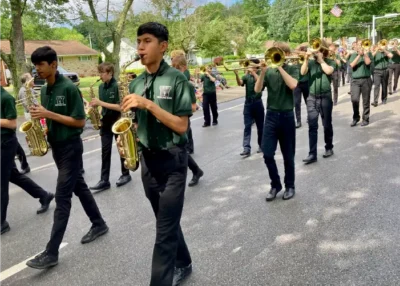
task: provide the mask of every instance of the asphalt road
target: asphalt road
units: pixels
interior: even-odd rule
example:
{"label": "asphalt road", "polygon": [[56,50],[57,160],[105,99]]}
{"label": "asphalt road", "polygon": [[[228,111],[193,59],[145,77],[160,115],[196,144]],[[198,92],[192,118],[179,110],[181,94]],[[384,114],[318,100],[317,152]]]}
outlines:
{"label": "asphalt road", "polygon": [[[371,108],[370,126],[350,128],[352,110],[347,86],[340,88],[340,99],[333,116],[335,156],[323,160],[323,129],[320,121],[320,129],[318,163],[306,166],[301,161],[308,153],[308,133],[305,109],[303,104],[303,127],[297,130],[296,167],[296,197],[289,201],[283,201],[280,194],[274,202],[266,203],[265,198],[269,188],[269,177],[261,155],[256,153],[256,133],[253,127],[253,155],[246,159],[240,158],[243,130],[243,98],[221,104],[218,127],[202,128],[202,117],[200,113],[195,114],[192,121],[195,143],[195,158],[205,173],[198,186],[187,189],[182,226],[193,260],[193,273],[186,285],[400,285],[399,217],[400,157],[400,93],[389,96],[388,104]],[[155,235],[155,221],[140,180],[140,171],[133,173],[133,182],[117,189],[114,185],[120,174],[117,152],[114,146],[111,179],[112,189],[94,195],[110,229],[109,233],[90,244],[80,245],[80,238],[90,229],[90,224],[78,200],[74,197],[71,215],[57,267],[46,271],[24,268],[24,260],[42,251],[50,235],[54,206],[44,215],[35,215],[39,203],[11,184],[8,218],[12,230],[1,237],[1,285],[79,286],[84,285],[148,285],[152,252]],[[50,154],[42,158],[29,157],[32,170],[29,176],[50,192],[55,190],[57,172]],[[84,166],[86,170],[85,178],[89,185],[96,184],[100,175],[100,142],[98,138],[84,142]],[[276,157],[280,173],[284,174],[282,157],[278,149]]]}

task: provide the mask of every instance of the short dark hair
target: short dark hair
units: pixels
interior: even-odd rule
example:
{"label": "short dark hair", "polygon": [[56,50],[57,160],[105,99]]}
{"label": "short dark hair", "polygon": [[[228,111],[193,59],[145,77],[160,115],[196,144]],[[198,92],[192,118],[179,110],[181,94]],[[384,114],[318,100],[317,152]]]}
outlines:
{"label": "short dark hair", "polygon": [[37,49],[32,53],[31,58],[31,62],[34,64],[39,64],[39,63],[44,61],[50,64],[54,61],[58,62],[57,55],[57,54],[55,50],[48,46],[44,46]]}
{"label": "short dark hair", "polygon": [[256,58],[251,58],[249,59],[250,61],[251,62],[255,64],[260,64],[260,60]]}
{"label": "short dark hair", "polygon": [[110,74],[114,75],[114,65],[112,63],[104,62],[99,65],[98,66],[98,72],[101,73],[103,72],[112,73]]}
{"label": "short dark hair", "polygon": [[139,26],[139,27],[137,31],[137,35],[138,37],[144,34],[150,34],[157,38],[159,42],[163,42],[164,41],[168,42],[169,37],[169,33],[167,27],[157,22],[148,22]]}

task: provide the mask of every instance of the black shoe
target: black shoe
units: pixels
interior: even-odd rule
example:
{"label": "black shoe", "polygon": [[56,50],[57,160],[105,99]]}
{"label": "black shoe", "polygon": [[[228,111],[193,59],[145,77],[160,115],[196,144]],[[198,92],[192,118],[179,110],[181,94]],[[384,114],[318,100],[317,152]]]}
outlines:
{"label": "black shoe", "polygon": [[283,196],[282,200],[283,199],[284,200],[288,200],[294,197],[295,193],[295,189],[293,188],[287,188],[284,193]]}
{"label": "black shoe", "polygon": [[179,286],[181,282],[187,278],[192,272],[192,264],[189,264],[191,265],[181,268],[175,268],[174,273],[172,286]]}
{"label": "black shoe", "polygon": [[202,126],[203,128],[208,127],[211,125],[209,124],[205,124],[205,122]]}
{"label": "black shoe", "polygon": [[357,123],[361,120],[353,120],[350,126],[353,127],[357,125]]}
{"label": "black shoe", "polygon": [[44,198],[39,200],[40,204],[41,202],[41,207],[37,210],[37,214],[40,214],[46,212],[49,208],[49,206],[52,200],[54,199],[55,195],[52,193],[48,193],[48,195]]}
{"label": "black shoe", "polygon": [[82,168],[80,171],[80,173],[81,175],[85,174],[85,170]]}
{"label": "black shoe", "polygon": [[191,155],[195,152],[192,150],[187,150],[187,152],[190,156]]}
{"label": "black shoe", "polygon": [[278,188],[276,188],[272,187],[266,198],[266,201],[273,201],[276,197],[276,196],[282,189],[282,187]]}
{"label": "black shoe", "polygon": [[192,180],[189,182],[188,186],[191,187],[192,187],[198,184],[199,180],[204,174],[204,173],[201,169],[197,172],[199,173],[193,174]]}
{"label": "black shoe", "polygon": [[251,152],[249,151],[244,151],[240,153],[240,156],[245,157],[243,158],[248,157],[251,155]]}
{"label": "black shoe", "polygon": [[259,153],[263,153],[262,149],[263,148],[259,147],[256,152]]}
{"label": "black shoe", "polygon": [[386,104],[387,103],[387,99],[386,99],[382,101],[382,104]]}
{"label": "black shoe", "polygon": [[300,128],[302,126],[301,122],[297,122],[296,124],[296,128]]}
{"label": "black shoe", "polygon": [[348,92],[349,95],[351,95],[351,92]]}
{"label": "black shoe", "polygon": [[92,226],[88,233],[82,237],[81,242],[83,244],[89,243],[93,241],[102,235],[103,235],[108,232],[109,229],[107,225],[105,224],[104,224],[100,226]]}
{"label": "black shoe", "polygon": [[1,225],[1,235],[9,231],[10,231],[11,228],[10,227],[8,222],[6,221],[4,221]]}
{"label": "black shoe", "polygon": [[21,174],[26,174],[30,172],[31,170],[29,166],[26,168],[21,170],[20,173]]}
{"label": "black shoe", "polygon": [[129,175],[125,175],[119,176],[121,177],[117,180],[116,185],[118,187],[122,186],[126,184],[132,180],[132,179],[131,175],[127,174]]}
{"label": "black shoe", "polygon": [[218,125],[218,121],[216,121],[211,124],[214,126]]}
{"label": "black shoe", "polygon": [[389,94],[392,95],[394,93],[390,91],[389,90]]}
{"label": "black shoe", "polygon": [[376,107],[378,106],[378,103],[374,103],[376,102],[370,104],[373,106]]}
{"label": "black shoe", "polygon": [[309,155],[307,158],[303,159],[303,161],[304,163],[309,164],[313,163],[317,161],[317,157],[314,155]]}
{"label": "black shoe", "polygon": [[328,150],[327,149],[323,155],[323,158],[327,158],[333,155],[334,153],[332,149]]}
{"label": "black shoe", "polygon": [[58,257],[53,255],[51,255],[46,251],[44,251],[31,260],[27,261],[26,265],[32,268],[39,269],[46,269],[57,265],[58,263]]}
{"label": "black shoe", "polygon": [[369,125],[369,122],[367,121],[363,121],[361,124],[361,126],[365,126]]}
{"label": "black shoe", "polygon": [[103,180],[101,180],[94,186],[89,188],[92,190],[101,191],[102,191],[106,190],[110,188],[110,184],[107,180],[107,182]]}

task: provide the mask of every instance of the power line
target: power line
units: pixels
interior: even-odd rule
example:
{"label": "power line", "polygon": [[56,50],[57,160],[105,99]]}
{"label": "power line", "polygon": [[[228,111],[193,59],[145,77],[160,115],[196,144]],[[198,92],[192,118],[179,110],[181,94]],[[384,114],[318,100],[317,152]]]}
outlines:
{"label": "power line", "polygon": [[[276,14],[283,12],[291,11],[305,8],[310,7],[320,6],[320,4],[305,4],[307,5],[302,5],[290,8],[277,11]],[[337,4],[354,4],[359,3],[374,2],[378,0],[361,0],[359,1],[344,2],[334,3]],[[273,11],[269,11],[271,12],[265,14],[253,16],[250,18],[257,18],[264,17],[275,13],[270,13]],[[333,5],[331,4],[322,4],[325,5]]]}

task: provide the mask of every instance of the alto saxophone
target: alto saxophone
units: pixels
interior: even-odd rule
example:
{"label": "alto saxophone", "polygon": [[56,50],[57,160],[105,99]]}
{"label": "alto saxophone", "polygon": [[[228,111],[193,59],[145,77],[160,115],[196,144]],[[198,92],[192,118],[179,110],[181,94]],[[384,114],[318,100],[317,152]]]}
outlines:
{"label": "alto saxophone", "polygon": [[[124,167],[132,171],[136,171],[139,166],[139,156],[137,142],[137,136],[136,132],[131,115],[131,112],[125,112],[121,111],[121,118],[113,124],[112,129],[113,133],[119,136],[119,149],[121,157],[125,159],[124,162]],[[134,62],[138,61],[141,58],[137,54],[134,59],[124,64],[121,70],[118,83],[119,87],[119,96],[121,105],[125,96],[129,94],[129,78],[125,71],[128,66]]]}
{"label": "alto saxophone", "polygon": [[[98,131],[101,127],[101,116],[100,114],[97,106],[91,106],[87,112],[87,113],[89,116],[94,129]],[[101,80],[99,78],[97,81],[90,85],[90,96],[92,99],[96,97],[95,96],[93,89],[94,84]]]}
{"label": "alto saxophone", "polygon": [[[20,126],[19,131],[26,134],[26,141],[31,152],[32,156],[44,156],[48,151],[48,144],[44,133],[41,126],[39,119],[32,119],[25,122]],[[30,83],[34,80],[33,78],[25,84],[26,92],[26,102],[28,107],[37,104],[34,100],[34,98],[30,87]]]}

